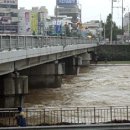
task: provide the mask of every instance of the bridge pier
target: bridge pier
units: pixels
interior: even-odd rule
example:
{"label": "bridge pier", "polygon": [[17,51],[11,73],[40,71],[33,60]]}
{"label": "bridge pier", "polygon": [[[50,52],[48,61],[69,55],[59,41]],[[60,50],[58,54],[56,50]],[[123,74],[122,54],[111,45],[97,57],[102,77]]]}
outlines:
{"label": "bridge pier", "polygon": [[68,58],[67,58],[64,60],[65,64],[65,75],[77,75],[79,73],[80,65],[82,65],[82,58],[80,57],[70,57]]}
{"label": "bridge pier", "polygon": [[63,69],[62,64],[58,63],[58,61],[57,61],[55,62],[54,62],[46,64],[40,65],[36,67],[31,68],[23,72],[23,73],[28,75],[29,77],[29,86],[33,88],[50,88],[48,87],[52,88],[61,87],[62,81]]}
{"label": "bridge pier", "polygon": [[91,55],[89,53],[85,53],[81,55],[82,57],[82,66],[89,66],[90,64],[91,59]]}
{"label": "bridge pier", "polygon": [[20,106],[23,106],[24,100],[24,95],[28,93],[28,77],[26,76],[20,76],[12,73],[12,74],[7,75],[0,78],[0,85],[1,83],[0,92],[0,107],[3,108],[12,108]]}

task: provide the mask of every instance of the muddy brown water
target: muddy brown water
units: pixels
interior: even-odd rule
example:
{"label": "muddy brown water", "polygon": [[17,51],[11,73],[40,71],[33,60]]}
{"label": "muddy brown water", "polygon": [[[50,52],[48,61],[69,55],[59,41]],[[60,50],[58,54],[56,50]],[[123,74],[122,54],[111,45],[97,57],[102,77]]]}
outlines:
{"label": "muddy brown water", "polygon": [[130,104],[130,65],[120,65],[122,66],[116,65],[100,65],[96,66],[91,66],[88,68],[82,68],[77,76],[65,76],[63,79],[63,83],[61,88],[57,88],[37,89],[31,89],[30,88],[29,93],[30,94],[25,97],[25,107],[31,107],[35,108],[42,107],[78,107],[76,106],[83,107],[95,107],[116,106],[129,106]]}

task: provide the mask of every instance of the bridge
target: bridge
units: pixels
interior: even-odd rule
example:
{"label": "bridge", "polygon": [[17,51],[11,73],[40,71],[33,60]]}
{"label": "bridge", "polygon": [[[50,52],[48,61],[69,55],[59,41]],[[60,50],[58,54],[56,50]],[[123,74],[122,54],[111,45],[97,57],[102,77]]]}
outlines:
{"label": "bridge", "polygon": [[80,65],[89,65],[91,58],[90,54],[87,52],[92,52],[97,45],[97,41],[93,39],[89,39],[77,37],[68,37],[60,36],[62,37],[34,36],[25,36],[1,35],[0,38],[0,85],[1,83],[0,92],[0,98],[1,96],[0,103],[1,101],[0,107],[15,107],[23,104],[23,95],[27,94],[28,92],[28,86],[34,87],[38,86],[39,87],[60,87],[62,82],[62,74],[71,75],[77,74]]}

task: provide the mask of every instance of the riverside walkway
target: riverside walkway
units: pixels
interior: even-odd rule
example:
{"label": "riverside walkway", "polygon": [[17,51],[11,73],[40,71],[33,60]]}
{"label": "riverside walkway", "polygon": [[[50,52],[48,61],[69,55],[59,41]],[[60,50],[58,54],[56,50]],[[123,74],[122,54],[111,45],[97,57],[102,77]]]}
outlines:
{"label": "riverside walkway", "polygon": [[65,126],[49,126],[39,127],[41,126],[37,127],[22,127],[24,128],[20,127],[16,127],[4,128],[0,128],[0,130],[130,130],[130,124],[102,124],[98,125],[95,124],[91,125],[81,125]]}
{"label": "riverside walkway", "polygon": [[[67,126],[71,125],[75,125],[77,126],[97,124],[98,125],[102,124],[119,123],[129,123],[130,115],[130,107],[126,106],[127,107],[117,107],[113,106],[115,107],[98,108],[92,107],[80,107],[74,108],[76,107],[64,108],[42,108],[38,110],[34,109],[24,109],[24,110],[26,114],[27,126],[48,126],[67,125]],[[17,127],[16,122],[14,119],[15,114],[17,113],[17,109],[0,109],[0,123],[1,127]]]}

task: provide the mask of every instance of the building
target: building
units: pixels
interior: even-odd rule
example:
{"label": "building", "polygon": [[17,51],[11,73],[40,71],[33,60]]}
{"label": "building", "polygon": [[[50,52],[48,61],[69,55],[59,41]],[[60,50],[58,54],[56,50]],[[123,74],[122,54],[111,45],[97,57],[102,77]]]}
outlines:
{"label": "building", "polygon": [[33,35],[38,35],[38,12],[39,8],[37,7],[33,7],[31,11],[31,31]]}
{"label": "building", "polygon": [[21,35],[45,35],[45,34],[47,31],[47,23],[48,11],[45,6],[43,6],[39,8],[37,7],[33,7],[32,10],[27,10],[23,8],[20,8],[19,11],[18,20],[19,18],[19,32],[17,32]]}
{"label": "building", "polygon": [[18,32],[18,0],[0,0],[0,33],[3,34],[17,34]]}
{"label": "building", "polygon": [[32,34],[31,29],[31,11],[25,9],[25,8],[21,8],[19,9],[18,18],[19,22],[18,27],[18,34],[21,35],[31,35]]}
{"label": "building", "polygon": [[64,16],[65,15],[69,17],[72,17],[72,21],[70,22],[74,23],[81,22],[81,9],[77,1],[78,0],[57,0],[55,11],[55,15],[58,16],[62,16],[63,15]]}
{"label": "building", "polygon": [[71,25],[72,21],[71,23],[72,17],[62,16],[51,16],[49,17],[48,18],[48,22],[47,20],[48,25],[47,29],[48,31],[48,35],[56,35],[54,36],[59,35],[66,35],[66,28],[67,26],[71,33],[72,28]]}
{"label": "building", "polygon": [[19,18],[19,29],[18,33],[21,35],[51,35],[55,36],[60,35],[66,35],[66,29],[71,31],[73,29],[71,28],[72,22],[72,17],[62,16],[64,15],[58,16],[48,16],[48,11],[45,6],[41,6],[43,7],[32,7],[32,10],[27,10],[24,8],[20,8],[19,11],[18,20]]}
{"label": "building", "polygon": [[123,20],[123,24],[124,34],[125,36],[129,36],[130,34],[129,35],[130,31],[130,12],[129,12],[125,14]]}
{"label": "building", "polygon": [[85,26],[87,31],[88,35],[91,35],[95,37],[96,38],[101,38],[101,36],[103,29],[101,25],[101,22],[98,20],[91,20],[91,21],[84,23],[83,26]]}
{"label": "building", "polygon": [[40,7],[40,9],[38,11],[38,34],[46,35],[47,33],[47,26],[48,28],[47,24],[48,12],[48,11],[45,6],[44,6]]}
{"label": "building", "polygon": [[123,25],[124,33],[123,37],[124,41],[130,43],[130,12],[127,12],[124,16],[123,21]]}

